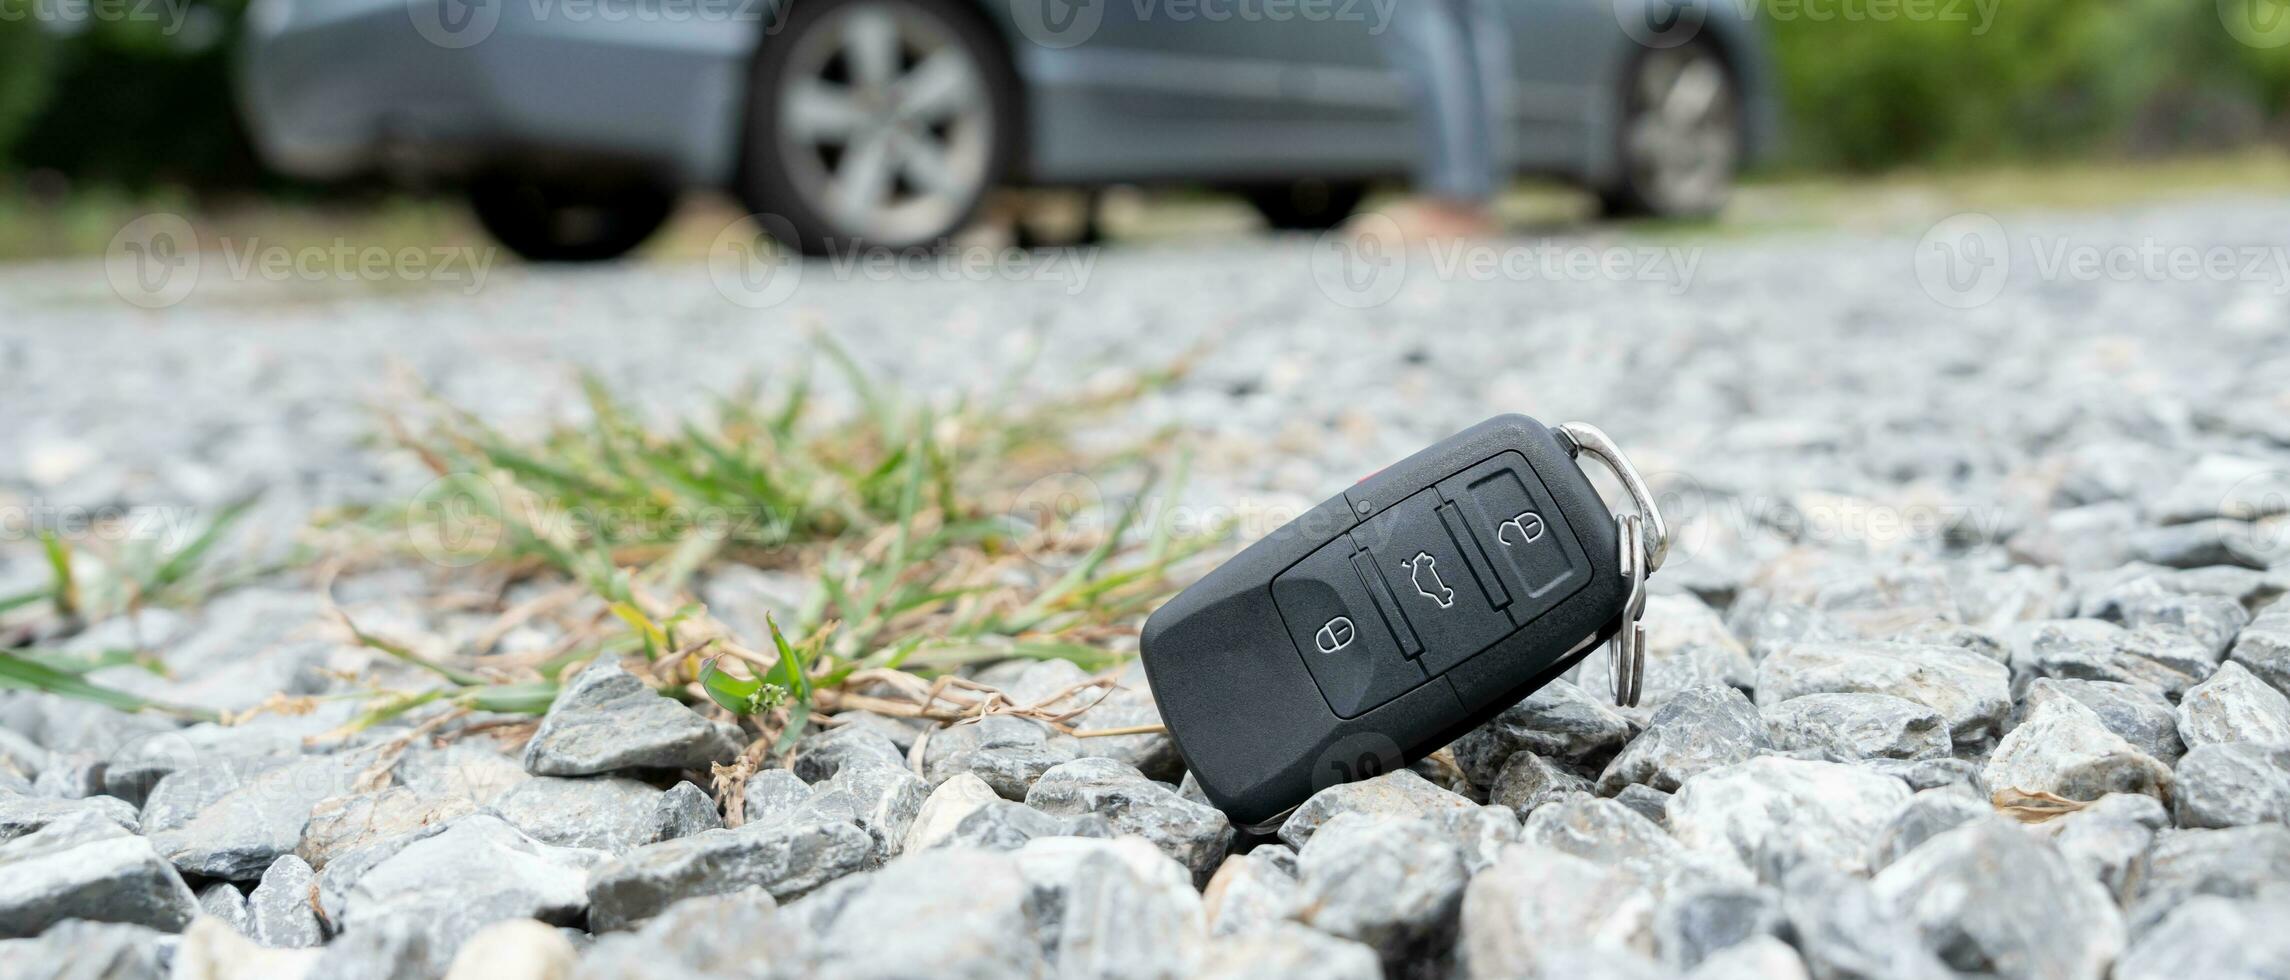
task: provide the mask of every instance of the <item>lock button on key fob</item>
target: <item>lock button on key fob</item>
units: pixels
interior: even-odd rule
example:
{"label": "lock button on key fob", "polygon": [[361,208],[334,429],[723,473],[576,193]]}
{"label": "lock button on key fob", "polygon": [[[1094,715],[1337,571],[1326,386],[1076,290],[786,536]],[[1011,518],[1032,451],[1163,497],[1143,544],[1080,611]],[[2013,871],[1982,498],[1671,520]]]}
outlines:
{"label": "lock button on key fob", "polygon": [[1243,825],[1262,824],[1329,784],[1398,767],[1428,754],[1559,675],[1623,624],[1633,585],[1617,556],[1616,521],[1554,431],[1525,416],[1507,415],[1485,421],[1379,472],[1248,547],[1153,613],[1144,630],[1141,655],[1169,732],[1208,797]]}

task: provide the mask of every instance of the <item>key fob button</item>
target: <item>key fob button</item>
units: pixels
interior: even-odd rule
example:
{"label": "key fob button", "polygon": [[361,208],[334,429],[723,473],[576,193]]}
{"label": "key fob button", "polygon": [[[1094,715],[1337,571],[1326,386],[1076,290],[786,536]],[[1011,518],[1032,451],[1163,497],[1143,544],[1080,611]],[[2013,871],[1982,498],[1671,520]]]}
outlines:
{"label": "key fob button", "polygon": [[1540,479],[1517,452],[1505,452],[1440,482],[1440,494],[1454,503],[1499,580],[1514,599],[1507,610],[1514,622],[1522,627],[1576,591],[1587,581],[1589,567],[1572,528]]}
{"label": "key fob button", "polygon": [[1342,718],[1354,718],[1425,682],[1425,671],[1405,654],[1357,569],[1370,559],[1363,553],[1355,563],[1355,547],[1349,537],[1341,535],[1273,579],[1273,599],[1289,634],[1332,712]]}
{"label": "key fob button", "polygon": [[1352,531],[1353,539],[1373,557],[1370,563],[1395,601],[1402,621],[1393,625],[1411,633],[1420,644],[1419,660],[1427,673],[1435,676],[1492,644],[1514,629],[1511,621],[1495,602],[1507,592],[1464,556],[1469,540],[1459,541],[1449,525],[1459,523],[1453,515],[1442,516],[1443,501],[1435,490],[1426,489],[1405,499]]}

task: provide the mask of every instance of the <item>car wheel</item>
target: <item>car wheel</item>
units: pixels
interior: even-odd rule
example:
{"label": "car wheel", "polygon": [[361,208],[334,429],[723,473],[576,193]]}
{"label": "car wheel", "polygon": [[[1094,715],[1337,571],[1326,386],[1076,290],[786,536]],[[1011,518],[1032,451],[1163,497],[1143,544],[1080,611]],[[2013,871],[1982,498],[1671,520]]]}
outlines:
{"label": "car wheel", "polygon": [[1364,182],[1307,180],[1246,187],[1241,191],[1272,229],[1318,231],[1335,227],[1350,217],[1368,190]]}
{"label": "car wheel", "polygon": [[514,175],[493,175],[477,179],[468,191],[475,216],[488,233],[515,254],[535,262],[593,262],[617,258],[636,248],[663,225],[674,208],[675,192],[660,185],[639,181],[604,182],[591,184]]}
{"label": "car wheel", "polygon": [[1605,212],[1618,216],[1707,217],[1720,210],[1731,193],[1743,146],[1741,97],[1734,73],[1713,48],[1703,43],[1689,43],[1670,48],[1642,50],[1626,75],[1618,123],[1619,165],[1614,184],[1599,192]]}
{"label": "car wheel", "polygon": [[938,244],[963,226],[1012,165],[1020,123],[1019,82],[993,30],[968,10],[940,0],[811,0],[791,5],[788,20],[776,35],[765,37],[756,62],[741,179],[741,192],[751,210],[779,217],[799,250],[812,256],[855,247],[905,248]]}

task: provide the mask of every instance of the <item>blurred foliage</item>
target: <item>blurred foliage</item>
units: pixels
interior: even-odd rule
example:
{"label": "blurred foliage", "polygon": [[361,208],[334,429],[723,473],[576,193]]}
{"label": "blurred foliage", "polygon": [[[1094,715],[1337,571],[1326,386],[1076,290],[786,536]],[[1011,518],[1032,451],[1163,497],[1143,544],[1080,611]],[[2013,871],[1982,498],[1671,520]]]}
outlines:
{"label": "blurred foliage", "polygon": [[85,17],[75,21],[39,20],[26,12],[78,8],[34,5],[30,0],[0,0],[0,65],[0,159],[15,169],[51,169],[82,185],[94,184],[138,191],[164,186],[204,189],[261,186],[266,181],[237,118],[230,73],[246,0],[177,0],[131,3],[109,8],[125,15]]}
{"label": "blurred foliage", "polygon": [[7,160],[6,149],[12,145],[33,116],[48,101],[49,63],[52,46],[46,33],[30,18],[0,18],[0,163]]}
{"label": "blurred foliage", "polygon": [[2290,48],[2260,49],[2239,44],[2223,27],[2215,3],[2179,0],[1988,0],[1986,6],[1968,1],[1933,6],[1941,15],[1912,20],[1772,19],[1768,24],[1790,136],[1787,163],[1803,167],[1872,170],[1895,166],[2047,158],[2086,153],[2136,155],[2248,145],[2282,117],[2290,78]]}

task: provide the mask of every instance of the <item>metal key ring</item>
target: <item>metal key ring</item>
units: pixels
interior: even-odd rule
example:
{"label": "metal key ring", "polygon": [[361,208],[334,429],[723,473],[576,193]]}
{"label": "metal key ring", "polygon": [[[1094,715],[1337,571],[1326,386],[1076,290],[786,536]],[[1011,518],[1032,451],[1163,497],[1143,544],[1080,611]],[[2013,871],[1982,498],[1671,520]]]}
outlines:
{"label": "metal key ring", "polygon": [[1561,424],[1554,429],[1572,457],[1587,452],[1599,459],[1622,481],[1644,523],[1645,574],[1651,574],[1660,568],[1669,549],[1669,537],[1667,525],[1655,506],[1653,495],[1638,472],[1610,437],[1597,427],[1588,423],[1576,421]]}

